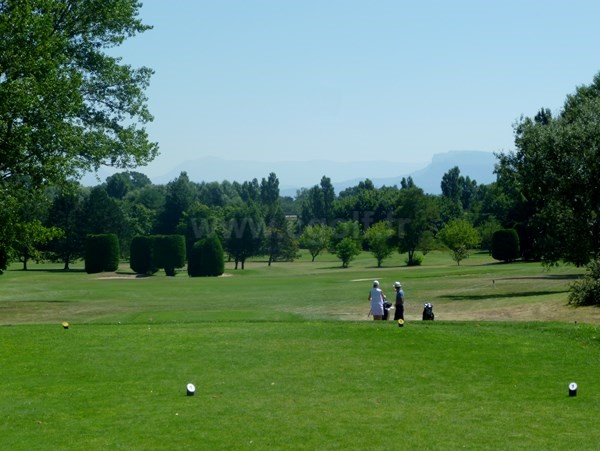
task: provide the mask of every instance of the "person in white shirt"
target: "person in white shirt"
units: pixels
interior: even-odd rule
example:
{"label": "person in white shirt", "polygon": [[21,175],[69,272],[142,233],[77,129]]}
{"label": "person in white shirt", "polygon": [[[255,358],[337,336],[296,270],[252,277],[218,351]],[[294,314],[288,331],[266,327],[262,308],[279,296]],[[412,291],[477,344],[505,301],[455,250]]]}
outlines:
{"label": "person in white shirt", "polygon": [[379,287],[379,283],[376,279],[373,283],[373,288],[369,291],[368,301],[370,301],[371,308],[370,312],[373,316],[373,320],[382,320],[384,312],[384,303],[386,298],[383,292]]}

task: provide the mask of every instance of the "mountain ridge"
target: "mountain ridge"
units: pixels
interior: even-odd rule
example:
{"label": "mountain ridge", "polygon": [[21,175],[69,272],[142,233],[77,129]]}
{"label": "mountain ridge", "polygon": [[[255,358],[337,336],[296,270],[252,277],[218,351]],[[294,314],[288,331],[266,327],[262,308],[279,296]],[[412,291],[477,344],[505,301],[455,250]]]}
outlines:
{"label": "mountain ridge", "polygon": [[[383,160],[338,162],[328,160],[292,161],[276,161],[268,162],[252,160],[227,160],[221,157],[209,156],[183,162],[162,175],[148,177],[156,184],[165,184],[173,180],[185,171],[192,182],[221,182],[226,181],[242,183],[249,180],[266,178],[273,171],[280,181],[280,195],[295,197],[298,190],[318,185],[323,176],[329,177],[337,193],[369,178],[376,187],[400,185],[401,179],[410,176],[418,187],[430,194],[441,194],[441,179],[446,172],[455,166],[459,167],[461,175],[468,176],[481,184],[488,184],[495,181],[494,168],[497,159],[492,152],[472,150],[452,150],[435,154],[429,163],[402,163]],[[96,185],[110,175],[100,170],[97,174],[89,174],[82,180],[83,184],[90,186]],[[137,168],[137,172],[144,172],[143,168]]]}

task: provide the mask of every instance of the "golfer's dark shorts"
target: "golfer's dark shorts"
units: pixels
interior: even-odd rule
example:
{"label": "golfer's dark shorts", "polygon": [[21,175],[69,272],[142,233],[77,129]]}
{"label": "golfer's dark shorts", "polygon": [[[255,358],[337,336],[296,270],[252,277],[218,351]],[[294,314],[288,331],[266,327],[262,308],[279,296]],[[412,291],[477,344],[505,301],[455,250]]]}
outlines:
{"label": "golfer's dark shorts", "polygon": [[398,305],[397,303],[395,307],[394,320],[396,321],[400,319],[404,320],[404,305],[402,304]]}

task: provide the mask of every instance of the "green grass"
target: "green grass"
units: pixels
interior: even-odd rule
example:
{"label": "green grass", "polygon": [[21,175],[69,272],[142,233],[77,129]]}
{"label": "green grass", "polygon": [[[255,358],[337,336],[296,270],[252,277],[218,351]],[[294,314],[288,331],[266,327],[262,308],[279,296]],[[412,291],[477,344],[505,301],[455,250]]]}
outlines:
{"label": "green grass", "polygon": [[[312,263],[305,257],[292,264],[252,262],[244,272],[227,269],[231,277],[204,279],[154,277],[142,279],[131,278],[125,265],[119,275],[52,272],[53,266],[38,266],[32,272],[8,271],[0,280],[0,449],[479,449],[598,449],[600,431],[592,425],[600,404],[597,369],[600,362],[600,331],[596,325],[570,321],[530,321],[530,313],[558,310],[593,319],[597,309],[572,309],[564,305],[569,282],[581,272],[569,266],[546,271],[536,264],[497,265],[484,255],[475,255],[458,268],[443,254],[428,255],[422,268],[406,268],[398,256],[379,269],[373,266],[373,258],[365,254],[344,271],[336,259],[326,255]],[[400,279],[406,288],[409,318],[404,329],[390,322],[367,321],[367,294],[372,278],[379,278],[385,288]],[[434,302],[435,322],[417,321],[424,300]],[[568,397],[568,384],[574,380],[579,384],[578,397]],[[501,321],[505,311],[521,312],[515,321]],[[185,396],[187,382],[197,385],[196,396]],[[61,321],[72,323],[66,331]],[[465,317],[471,321],[448,320]]]}

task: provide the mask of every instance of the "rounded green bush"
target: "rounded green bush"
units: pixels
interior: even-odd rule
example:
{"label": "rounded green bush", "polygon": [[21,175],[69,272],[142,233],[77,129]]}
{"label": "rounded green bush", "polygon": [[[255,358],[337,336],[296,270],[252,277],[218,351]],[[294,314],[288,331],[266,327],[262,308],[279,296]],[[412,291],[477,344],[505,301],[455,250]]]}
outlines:
{"label": "rounded green bush", "polygon": [[214,276],[219,276],[223,274],[224,270],[224,252],[220,241],[217,236],[214,234],[207,238],[197,241],[192,248],[191,254],[188,263],[188,273],[191,277]]}
{"label": "rounded green bush", "polygon": [[493,233],[492,238],[492,256],[494,259],[508,262],[516,260],[520,257],[520,246],[519,237],[517,231],[513,229],[502,229]]}

